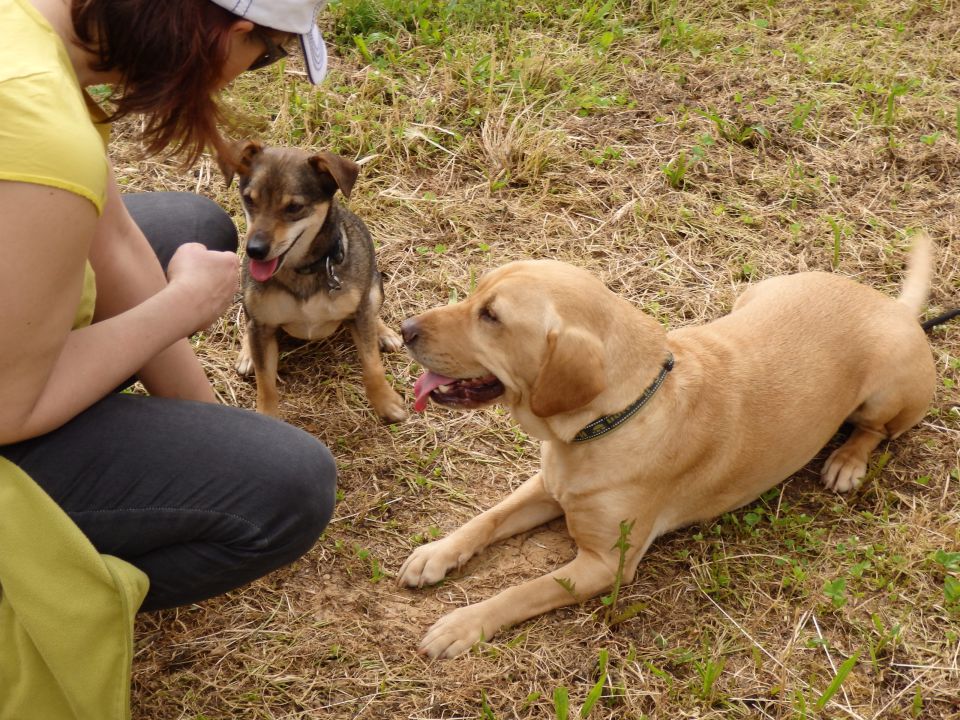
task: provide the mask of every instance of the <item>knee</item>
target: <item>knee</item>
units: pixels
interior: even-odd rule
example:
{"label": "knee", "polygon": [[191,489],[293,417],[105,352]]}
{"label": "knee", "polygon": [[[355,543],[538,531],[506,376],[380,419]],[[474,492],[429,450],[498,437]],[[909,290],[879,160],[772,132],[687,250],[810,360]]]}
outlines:
{"label": "knee", "polygon": [[337,473],[335,461],[327,447],[308,434],[290,427],[292,437],[283,444],[282,460],[271,478],[271,489],[274,499],[274,530],[272,539],[278,553],[282,554],[285,561],[290,561],[310,551],[332,518],[336,500]]}
{"label": "knee", "polygon": [[196,226],[196,235],[209,250],[236,252],[238,245],[238,235],[236,227],[232,219],[222,207],[211,199],[195,194],[187,194],[187,201],[191,204],[190,213],[194,217]]}
{"label": "knee", "polygon": [[236,228],[231,218],[224,209],[211,199],[189,192],[148,192],[123,195],[122,199],[132,218],[147,238],[164,270],[179,247],[186,242],[198,242],[212,250],[236,252],[238,245],[238,236]]}

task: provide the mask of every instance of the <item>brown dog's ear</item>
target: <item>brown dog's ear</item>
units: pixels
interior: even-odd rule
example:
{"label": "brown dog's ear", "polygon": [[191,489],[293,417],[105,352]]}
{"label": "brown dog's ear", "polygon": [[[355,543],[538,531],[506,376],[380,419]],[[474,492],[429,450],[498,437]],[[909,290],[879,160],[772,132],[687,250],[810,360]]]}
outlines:
{"label": "brown dog's ear", "polygon": [[309,162],[319,174],[331,177],[344,196],[349,198],[359,173],[359,165],[351,160],[344,158],[333,153],[324,151],[309,158]]}
{"label": "brown dog's ear", "polygon": [[531,410],[537,417],[548,417],[577,409],[587,404],[603,391],[606,386],[603,358],[603,346],[594,335],[575,329],[561,331],[551,330],[547,337],[547,354],[534,384],[531,399]]}
{"label": "brown dog's ear", "polygon": [[226,186],[230,186],[235,174],[245,175],[249,173],[253,158],[263,150],[263,146],[259,141],[251,140],[250,141],[226,144],[218,148],[217,155],[217,160],[219,167],[225,178]]}

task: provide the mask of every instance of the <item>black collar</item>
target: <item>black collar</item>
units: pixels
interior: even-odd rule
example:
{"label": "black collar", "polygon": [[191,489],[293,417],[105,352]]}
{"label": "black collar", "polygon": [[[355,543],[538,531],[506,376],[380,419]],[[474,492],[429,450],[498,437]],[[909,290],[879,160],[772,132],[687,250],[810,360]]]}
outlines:
{"label": "black collar", "polygon": [[341,282],[335,271],[334,266],[344,262],[344,253],[342,239],[339,228],[335,226],[332,230],[332,242],[328,252],[317,259],[294,269],[298,274],[307,275],[319,273],[323,268],[326,272],[328,285],[331,291],[340,290],[342,286]]}
{"label": "black collar", "polygon": [[658,390],[662,384],[666,376],[674,367],[674,356],[668,352],[668,357],[664,362],[658,375],[651,385],[646,388],[638,399],[625,409],[619,412],[599,418],[590,423],[577,433],[572,442],[583,442],[595,439],[611,431],[626,421],[642,408]]}

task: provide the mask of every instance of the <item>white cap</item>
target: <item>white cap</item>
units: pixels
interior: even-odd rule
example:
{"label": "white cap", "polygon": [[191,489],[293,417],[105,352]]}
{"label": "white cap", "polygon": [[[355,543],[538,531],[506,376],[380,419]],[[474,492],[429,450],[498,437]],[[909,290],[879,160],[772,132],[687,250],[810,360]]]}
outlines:
{"label": "white cap", "polygon": [[327,68],[327,59],[326,46],[316,23],[317,16],[326,4],[326,0],[213,0],[213,2],[237,16],[251,21],[260,26],[299,35],[300,42],[309,79],[315,85],[320,83],[326,74]]}

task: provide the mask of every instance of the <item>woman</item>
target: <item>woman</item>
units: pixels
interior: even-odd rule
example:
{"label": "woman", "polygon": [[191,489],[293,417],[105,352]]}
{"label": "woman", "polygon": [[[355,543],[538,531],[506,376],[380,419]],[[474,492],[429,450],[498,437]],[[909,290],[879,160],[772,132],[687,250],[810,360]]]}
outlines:
{"label": "woman", "polygon": [[[212,203],[185,193],[121,197],[105,151],[106,123],[83,89],[91,85],[114,85],[115,116],[144,115],[144,142],[150,153],[173,149],[192,162],[206,148],[221,148],[216,93],[240,73],[280,58],[291,35],[300,33],[312,79],[322,76],[322,44],[315,26],[316,0],[259,3],[242,0],[0,0],[0,302],[0,455],[16,464],[62,507],[100,552],[120,557],[147,573],[151,586],[141,609],[153,610],[196,602],[242,585],[303,555],[314,543],[333,513],[336,468],[328,450],[305,432],[251,412],[219,405],[187,337],[215,321],[233,300],[237,287],[236,234],[228,217]],[[135,375],[148,390],[150,397],[113,392]]]}

